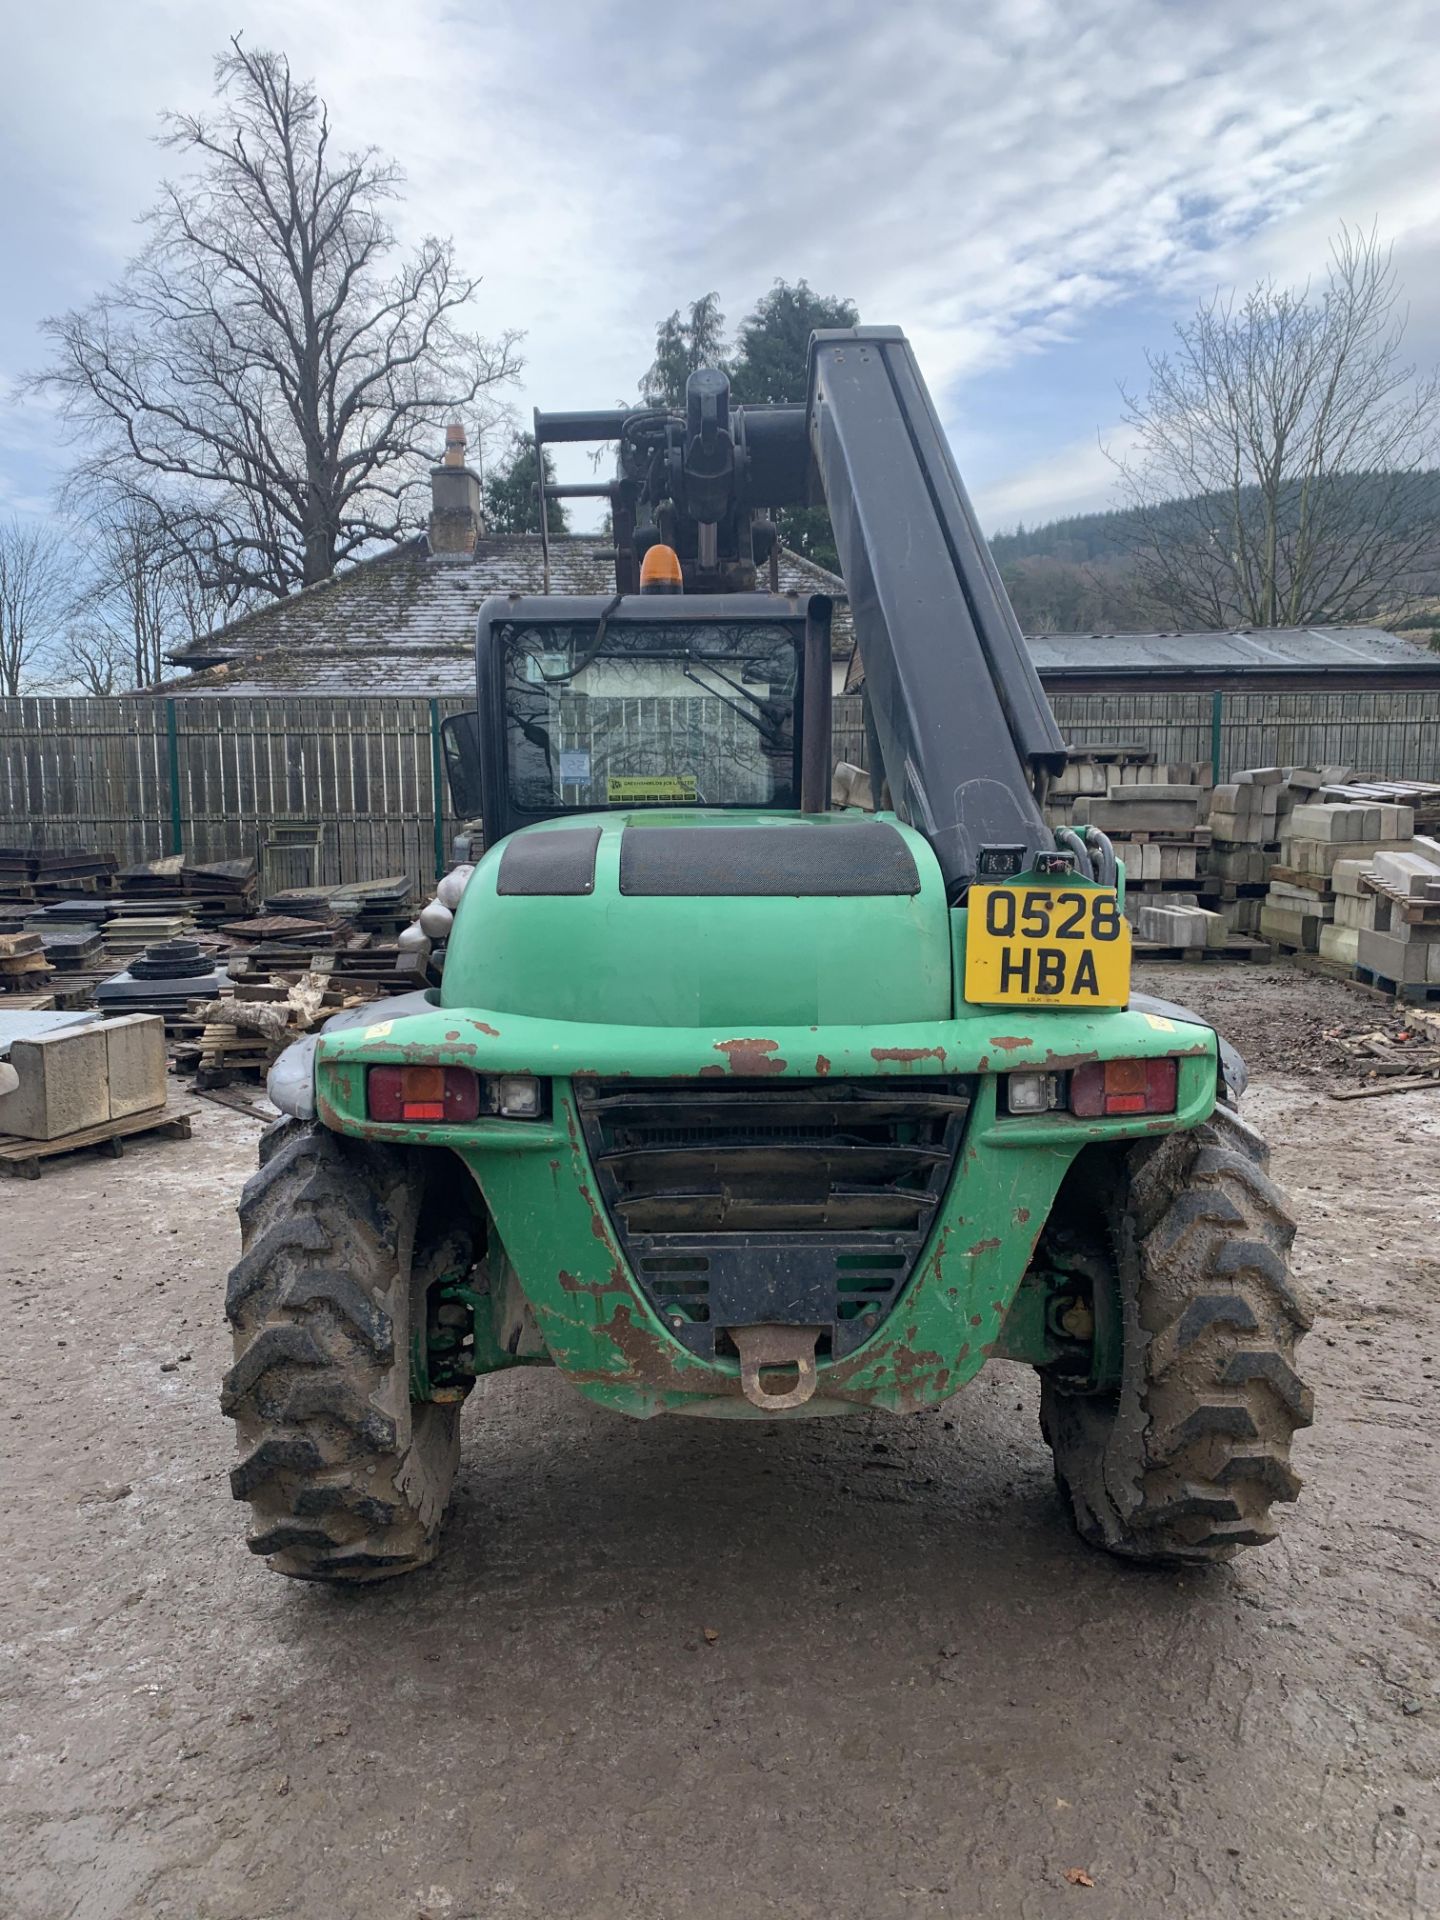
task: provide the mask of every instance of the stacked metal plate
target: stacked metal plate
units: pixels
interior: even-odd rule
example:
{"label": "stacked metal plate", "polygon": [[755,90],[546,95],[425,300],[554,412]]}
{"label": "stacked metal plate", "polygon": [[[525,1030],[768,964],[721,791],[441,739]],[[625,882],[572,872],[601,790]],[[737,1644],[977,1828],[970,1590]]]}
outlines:
{"label": "stacked metal plate", "polygon": [[190,1000],[216,998],[230,983],[228,974],[213,953],[202,948],[196,940],[181,937],[156,942],[134,958],[127,970],[99,984],[95,991],[96,1004],[102,1007],[175,1014],[183,1011]]}

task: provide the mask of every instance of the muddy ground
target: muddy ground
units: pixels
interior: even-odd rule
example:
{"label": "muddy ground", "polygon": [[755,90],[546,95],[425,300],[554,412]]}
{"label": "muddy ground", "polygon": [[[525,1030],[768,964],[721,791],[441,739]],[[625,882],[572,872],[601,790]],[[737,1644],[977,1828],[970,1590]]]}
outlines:
{"label": "muddy ground", "polygon": [[1204,1576],[1138,1572],[1078,1545],[1053,1494],[1029,1374],[997,1366],[943,1411],[902,1423],[871,1417],[769,1428],[609,1418],[542,1375],[498,1380],[471,1400],[461,1486],[439,1566],[390,1588],[341,1595],[279,1580],[247,1554],[225,1480],[232,1440],[215,1402],[227,1350],[220,1286],[235,1245],[234,1198],[255,1151],[251,1121],[202,1103],[192,1142],[134,1145],[121,1163],[79,1157],[0,1189],[0,1462],[6,1493],[0,1611],[0,1912],[4,1920],[768,1920],[911,1920],[917,1916],[1396,1917],[1440,1912],[1440,1458],[1436,1452],[1440,1292],[1440,1093],[1334,1103],[1326,1029],[1374,1024],[1375,1003],[1308,976],[1241,968],[1149,970],[1148,989],[1228,1011],[1258,1070],[1249,1112],[1268,1129],[1303,1222],[1297,1261],[1320,1312],[1303,1353],[1318,1391],[1318,1424],[1297,1443],[1307,1488],[1277,1544]]}

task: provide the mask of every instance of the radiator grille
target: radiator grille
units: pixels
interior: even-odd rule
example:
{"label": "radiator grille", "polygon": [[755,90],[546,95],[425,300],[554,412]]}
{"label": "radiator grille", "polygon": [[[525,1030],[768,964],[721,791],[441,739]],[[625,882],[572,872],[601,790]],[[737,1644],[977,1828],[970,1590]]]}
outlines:
{"label": "radiator grille", "polygon": [[953,1077],[798,1082],[785,1086],[688,1081],[593,1080],[576,1082],[577,1102],[602,1198],[638,1281],[677,1339],[707,1355],[728,1350],[723,1329],[762,1321],[825,1327],[821,1350],[839,1356],[867,1338],[890,1308],[913,1267],[949,1180],[970,1103],[971,1083]]}

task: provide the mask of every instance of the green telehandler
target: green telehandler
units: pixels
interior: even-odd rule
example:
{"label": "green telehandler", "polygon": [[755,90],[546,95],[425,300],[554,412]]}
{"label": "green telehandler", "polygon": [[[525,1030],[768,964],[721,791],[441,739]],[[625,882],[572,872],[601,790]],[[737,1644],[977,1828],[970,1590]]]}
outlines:
{"label": "green telehandler", "polygon": [[[253,1511],[250,1548],[291,1577],[359,1583],[404,1573],[433,1558],[456,1468],[463,1401],[488,1373],[544,1364],[612,1412],[771,1420],[936,1407],[993,1359],[1035,1367],[1059,1489],[1084,1539],[1139,1562],[1213,1563],[1273,1537],[1272,1506],[1297,1496],[1290,1441],[1311,1410],[1293,1359],[1309,1316],[1287,1268],[1293,1225],[1259,1139],[1238,1115],[1244,1065],[1203,1019],[1131,992],[1123,870],[1102,833],[1047,829],[1041,802],[1064,748],[905,337],[892,327],[814,335],[806,404],[732,407],[722,373],[692,375],[683,412],[537,413],[536,443],[616,441],[614,596],[499,596],[479,615],[477,704],[446,736],[458,809],[479,811],[485,848],[459,895],[439,989],[344,1017],[279,1060],[270,1087],[280,1109],[240,1203],[243,1247],[226,1295],[236,1352],[222,1398],[240,1439],[232,1489]],[[831,603],[761,585],[776,544],[773,509],[823,499],[830,512],[862,660],[874,811],[831,806]]]}

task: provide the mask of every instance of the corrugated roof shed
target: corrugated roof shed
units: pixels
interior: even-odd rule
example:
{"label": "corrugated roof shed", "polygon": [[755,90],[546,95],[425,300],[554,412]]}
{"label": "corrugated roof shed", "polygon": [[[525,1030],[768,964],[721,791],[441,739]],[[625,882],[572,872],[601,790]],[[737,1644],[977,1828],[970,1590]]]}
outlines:
{"label": "corrugated roof shed", "polygon": [[[432,555],[421,537],[318,585],[248,614],[172,655],[174,665],[199,669],[163,685],[167,694],[469,696],[474,690],[474,636],[479,607],[491,594],[544,592],[541,543],[537,535],[481,536],[471,556]],[[607,595],[614,589],[614,561],[595,536],[570,535],[551,537],[550,592],[557,594]],[[824,592],[835,598],[834,650],[843,660],[851,651],[851,631],[843,584],[837,576],[784,549],[778,566],[782,591]]]}
{"label": "corrugated roof shed", "polygon": [[1320,687],[1337,684],[1440,686],[1440,656],[1379,628],[1314,628],[1173,633],[1055,634],[1028,637],[1031,654],[1047,687],[1139,689],[1162,687]]}

